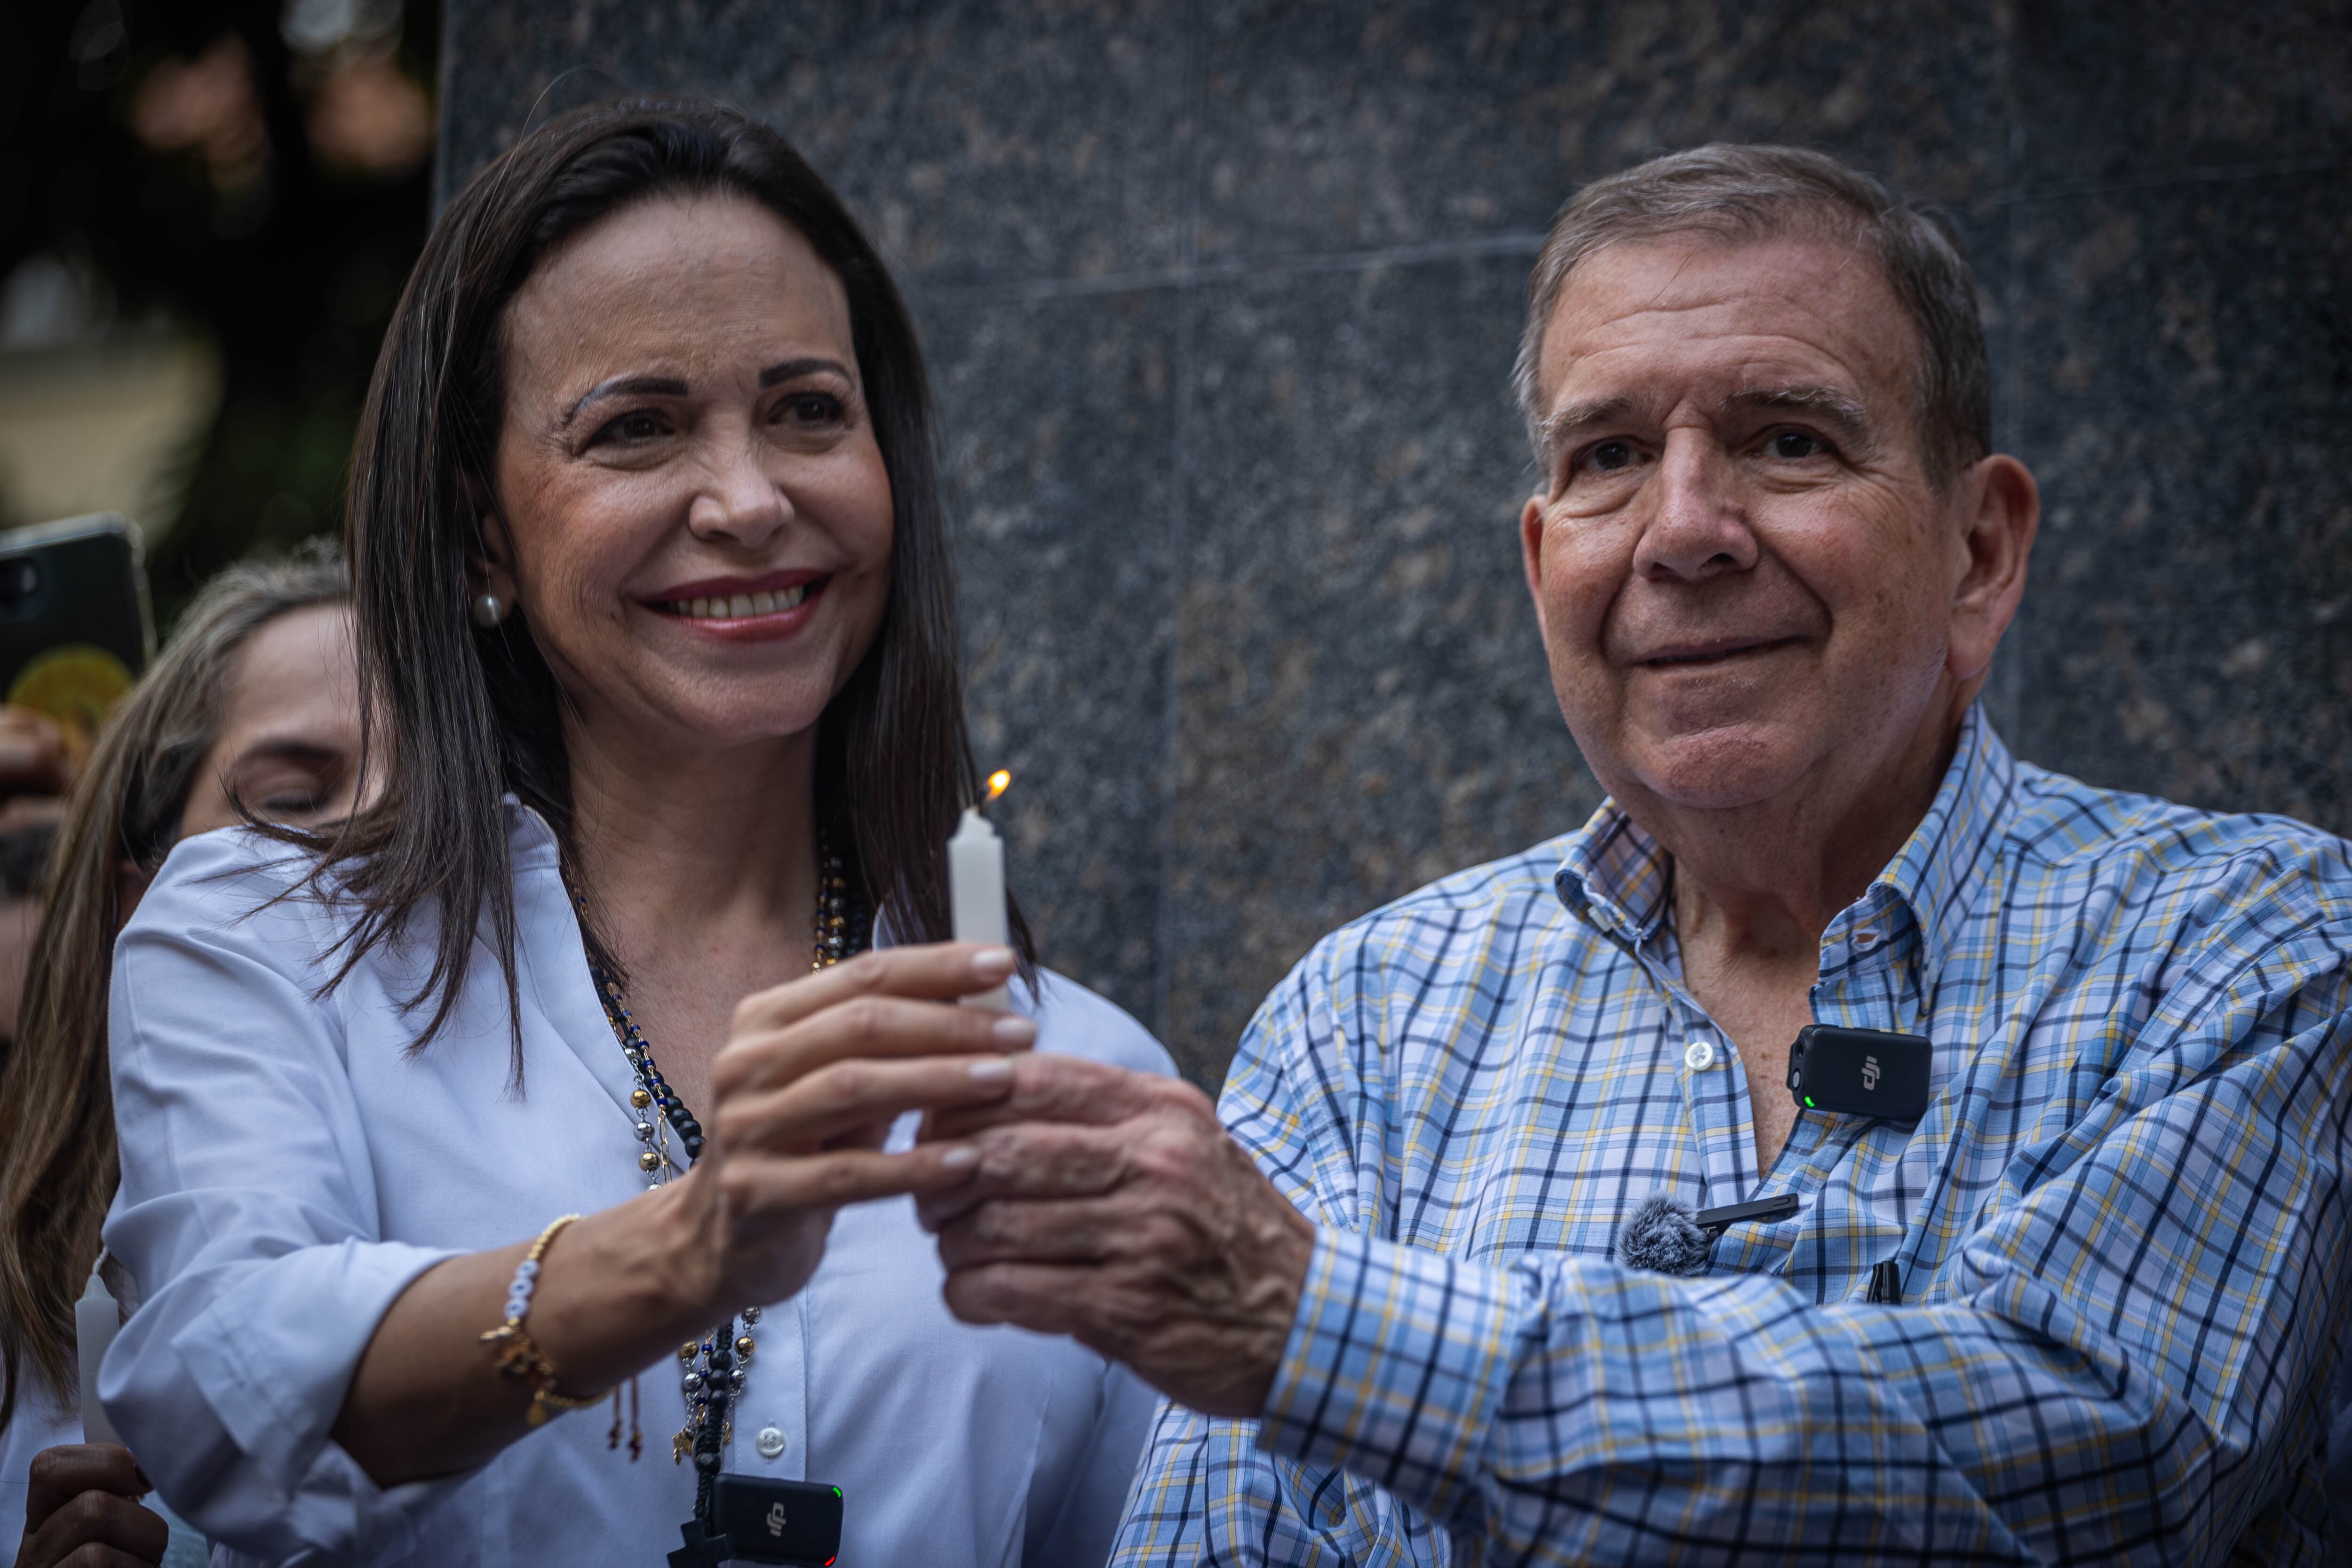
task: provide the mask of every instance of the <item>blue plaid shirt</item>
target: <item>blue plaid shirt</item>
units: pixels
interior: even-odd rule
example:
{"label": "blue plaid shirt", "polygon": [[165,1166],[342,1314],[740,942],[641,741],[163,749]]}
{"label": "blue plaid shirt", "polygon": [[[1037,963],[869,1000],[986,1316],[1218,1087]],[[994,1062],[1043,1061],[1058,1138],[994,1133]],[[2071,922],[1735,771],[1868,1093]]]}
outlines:
{"label": "blue plaid shirt", "polygon": [[[2319,1562],[2328,1532],[2322,1478],[2347,1280],[2345,1206],[2352,847],[2291,819],[2214,816],[2100,790],[2017,763],[1973,713],[1930,812],[1896,858],[1822,937],[1815,1020],[1924,1035],[1934,1042],[1933,1101],[1916,1128],[1805,1110],[1769,1171],[1758,1171],[1742,1057],[1681,984],[1665,854],[1611,805],[1569,837],[1432,885],[1325,938],[1267,1000],[1244,1037],[1222,1103],[1226,1125],[1320,1230],[1301,1306],[1262,1419],[1232,1423],[1163,1406],[1114,1559],[1120,1564],[1771,1562]],[[1697,1279],[1636,1273],[1612,1261],[1622,1221],[1658,1191],[1702,1206],[1794,1192],[1794,1218],[1730,1230]],[[1874,1264],[1900,1266],[1900,1305],[1864,1300]]]}

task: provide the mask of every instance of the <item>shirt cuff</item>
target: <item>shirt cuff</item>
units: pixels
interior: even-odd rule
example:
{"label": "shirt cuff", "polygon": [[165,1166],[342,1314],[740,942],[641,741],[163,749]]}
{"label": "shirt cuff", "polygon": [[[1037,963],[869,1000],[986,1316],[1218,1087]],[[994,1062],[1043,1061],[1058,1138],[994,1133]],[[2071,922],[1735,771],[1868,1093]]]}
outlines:
{"label": "shirt cuff", "polygon": [[1511,1274],[1392,1242],[1324,1227],[1318,1233],[1299,1306],[1257,1430],[1259,1449],[1309,1464],[1344,1468],[1442,1518],[1480,1468],[1509,1374],[1515,1311]]}
{"label": "shirt cuff", "polygon": [[100,1399],[175,1509],[215,1539],[272,1561],[341,1560],[361,1544],[392,1561],[412,1542],[414,1514],[470,1479],[472,1471],[382,1489],[331,1436],[359,1361],[393,1301],[421,1274],[455,1253],[402,1244],[343,1241],[292,1249],[222,1287],[217,1279],[184,1277],[148,1296],[109,1352],[100,1378]]}

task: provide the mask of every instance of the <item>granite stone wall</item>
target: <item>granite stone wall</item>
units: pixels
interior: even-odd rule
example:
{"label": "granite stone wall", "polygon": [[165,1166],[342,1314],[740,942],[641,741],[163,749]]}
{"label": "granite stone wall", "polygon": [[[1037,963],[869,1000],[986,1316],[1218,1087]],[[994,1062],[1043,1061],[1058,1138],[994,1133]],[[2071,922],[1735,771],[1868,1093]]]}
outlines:
{"label": "granite stone wall", "polygon": [[833,178],[900,273],[927,336],[958,516],[972,712],[983,766],[1009,765],[1013,877],[1055,965],[1107,993],[1156,1028],[1196,1080],[1214,1085],[1254,1005],[1320,931],[1439,874],[1576,826],[1599,799],[1555,710],[1516,559],[1513,518],[1533,479],[1507,386],[1530,260],[1552,211],[1581,182],[1662,151],[1719,138],[1818,145],[1950,212],[1981,276],[1993,348],[1998,437],[2046,487],[2033,584],[1988,696],[1995,721],[2023,756],[2105,784],[2352,827],[2352,0],[2011,5],[1684,0],[1633,5],[1268,0],[449,0],[444,62],[444,192],[550,110],[627,90],[717,95],[769,119]]}

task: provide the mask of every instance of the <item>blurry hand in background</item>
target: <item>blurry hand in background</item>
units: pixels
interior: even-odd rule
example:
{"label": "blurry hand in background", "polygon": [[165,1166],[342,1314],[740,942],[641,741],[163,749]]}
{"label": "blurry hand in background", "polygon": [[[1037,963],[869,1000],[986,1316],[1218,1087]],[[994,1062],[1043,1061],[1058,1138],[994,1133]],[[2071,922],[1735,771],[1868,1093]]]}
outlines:
{"label": "blurry hand in background", "polygon": [[46,714],[18,706],[0,706],[0,1056],[14,1037],[30,947],[39,917],[39,893],[51,844],[75,771],[60,726]]}
{"label": "blurry hand in background", "polygon": [[0,832],[18,825],[16,817],[24,806],[35,806],[39,820],[54,820],[60,799],[70,785],[74,772],[59,725],[46,714],[18,706],[0,706]]}
{"label": "blurry hand in background", "polygon": [[116,1444],[58,1446],[36,1455],[29,1469],[26,1531],[15,1558],[16,1568],[157,1568],[169,1542],[169,1528],[160,1516],[138,1502],[152,1489],[127,1449]]}

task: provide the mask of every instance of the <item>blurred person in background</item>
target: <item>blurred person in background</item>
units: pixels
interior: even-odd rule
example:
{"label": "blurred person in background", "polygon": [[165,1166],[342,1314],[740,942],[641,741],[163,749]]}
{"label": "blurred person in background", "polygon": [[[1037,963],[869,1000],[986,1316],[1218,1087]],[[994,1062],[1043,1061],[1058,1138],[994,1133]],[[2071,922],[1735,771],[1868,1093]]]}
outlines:
{"label": "blurred person in background", "polygon": [[0,706],[0,1072],[4,1069],[13,1041],[30,950],[39,916],[40,898],[62,802],[75,772],[58,723],[47,715],[23,707]]}
{"label": "blurred person in background", "polygon": [[[16,1551],[18,1568],[49,1568],[85,1544],[104,1545],[135,1562],[202,1562],[202,1539],[137,1504],[149,1484],[121,1447],[80,1443],[74,1304],[100,1254],[100,1226],[117,1185],[116,1137],[108,1070],[109,977],[113,940],[175,844],[254,816],[306,826],[347,816],[358,794],[360,739],[347,574],[338,556],[316,549],[286,563],[236,566],[213,579],[192,605],[173,639],[104,729],[65,807],[24,990],[17,1042],[0,1071],[0,1550]],[[36,726],[0,726],[0,744],[20,737],[37,754]],[[125,1300],[133,1283],[109,1267],[109,1285]]]}
{"label": "blurred person in background", "polygon": [[336,525],[345,467],[378,342],[427,227],[440,11],[436,0],[63,0],[0,7],[0,363],[20,400],[56,386],[38,427],[54,433],[74,407],[73,439],[37,441],[0,427],[0,527],[81,511],[121,510],[142,523],[158,625],[173,626],[201,584],[235,561],[282,552]]}

